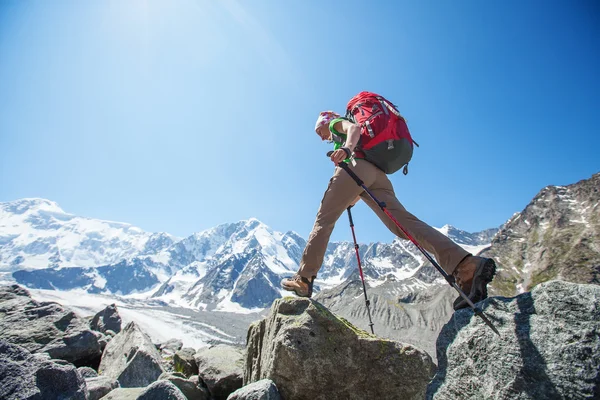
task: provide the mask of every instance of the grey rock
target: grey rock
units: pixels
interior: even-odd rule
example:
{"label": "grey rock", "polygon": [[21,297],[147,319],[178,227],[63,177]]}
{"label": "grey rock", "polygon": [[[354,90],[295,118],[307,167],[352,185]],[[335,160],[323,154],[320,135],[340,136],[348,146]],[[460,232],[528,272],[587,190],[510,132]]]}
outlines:
{"label": "grey rock", "polygon": [[122,321],[115,304],[111,304],[96,314],[95,315],[90,323],[91,329],[104,333],[110,330],[115,333],[119,333],[121,331],[121,327]]}
{"label": "grey rock", "polygon": [[204,386],[203,382],[199,380],[197,376],[194,377],[197,379],[187,379],[180,374],[176,373],[173,374],[165,373],[158,379],[161,380],[167,380],[174,384],[178,388],[179,388],[188,400],[206,400],[210,399],[210,395],[207,388]]}
{"label": "grey rock", "polygon": [[217,345],[212,347],[200,349],[196,352],[195,357],[199,372],[198,375],[207,386],[212,396],[217,400],[225,400],[229,394],[241,387],[243,383],[243,375],[244,357],[241,349],[226,345]]}
{"label": "grey rock", "polygon": [[168,372],[168,371],[161,374],[158,379],[159,380],[168,379],[166,378],[171,377],[173,376],[181,378],[186,379],[186,376],[183,374],[179,372]]}
{"label": "grey rock", "polygon": [[177,351],[182,349],[183,345],[183,342],[179,339],[171,339],[166,342],[162,343],[159,348],[162,352],[172,355],[173,354]]}
{"label": "grey rock", "polygon": [[600,286],[551,281],[539,285],[530,293],[524,293],[514,298],[492,297],[479,304],[484,312],[495,325],[500,333],[500,338],[468,309],[458,311],[442,331],[437,342],[439,368],[428,389],[428,399],[482,399],[486,398],[507,399],[571,399],[600,398]]}
{"label": "grey rock", "polygon": [[[105,334],[101,334],[103,335],[99,337],[98,342],[100,346],[102,353],[106,347],[108,343],[114,336],[115,335],[111,336]],[[111,332],[113,331],[108,331]]]}
{"label": "grey rock", "polygon": [[139,396],[136,400],[187,400],[183,394],[174,384],[169,381],[165,380],[161,380],[155,382],[146,388]]}
{"label": "grey rock", "polygon": [[144,387],[139,387],[135,388],[118,388],[111,391],[108,394],[101,398],[103,400],[136,400],[138,397],[145,389]]}
{"label": "grey rock", "polygon": [[102,336],[95,332],[88,330],[82,330],[70,333],[54,340],[49,343],[40,350],[49,354],[51,358],[61,359],[80,364],[85,363],[85,360],[89,360],[89,363],[96,363],[91,360],[97,360],[101,353],[101,345],[99,340]]}
{"label": "grey rock", "polygon": [[164,371],[160,362],[160,356],[150,338],[143,332],[139,328],[134,322],[130,322],[126,327],[109,342],[103,354],[99,369],[100,375],[108,376],[119,381],[121,387],[125,388],[136,387],[144,387],[155,381]]}
{"label": "grey rock", "polygon": [[198,366],[194,357],[196,352],[197,351],[191,348],[183,348],[175,353],[173,357],[174,369],[187,377],[198,374]]}
{"label": "grey rock", "polygon": [[92,368],[88,367],[81,367],[77,368],[77,370],[82,378],[90,378],[97,377],[98,375],[97,371]]}
{"label": "grey rock", "polygon": [[268,378],[275,383],[282,397],[299,400],[320,398],[326,399],[423,399],[429,381],[433,375],[435,366],[427,353],[410,345],[375,337],[356,328],[346,321],[337,317],[316,301],[302,298],[284,298],[274,302],[269,317],[249,326],[244,379],[245,384]]}
{"label": "grey rock", "polygon": [[60,358],[79,366],[90,366],[97,365],[101,354],[100,346],[97,334],[90,330],[84,320],[80,318],[73,312],[56,303],[50,302],[38,302],[30,298],[28,292],[17,285],[0,287],[0,337],[9,342],[22,346],[31,352],[47,352],[53,358]]}
{"label": "grey rock", "polygon": [[113,390],[119,387],[119,382],[109,377],[98,376],[85,379],[87,387],[88,392],[89,400],[96,400],[100,399],[106,395]]}
{"label": "grey rock", "polygon": [[83,400],[87,398],[86,385],[84,380],[79,374],[74,366],[70,364],[62,365],[42,357],[32,354],[23,347],[0,340],[0,399],[15,400],[27,399],[34,400],[57,399],[68,399]]}
{"label": "grey rock", "polygon": [[281,396],[274,382],[268,379],[263,379],[245,386],[237,390],[230,395],[226,400],[282,400]]}

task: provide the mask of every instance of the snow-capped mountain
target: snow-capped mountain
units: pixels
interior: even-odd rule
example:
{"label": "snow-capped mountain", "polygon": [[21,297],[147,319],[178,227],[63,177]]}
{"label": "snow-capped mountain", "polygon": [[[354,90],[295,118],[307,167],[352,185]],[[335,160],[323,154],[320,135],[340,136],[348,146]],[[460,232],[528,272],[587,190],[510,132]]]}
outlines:
{"label": "snow-capped mountain", "polygon": [[10,272],[23,269],[29,270],[53,267],[95,267],[117,263],[130,257],[148,254],[154,254],[173,245],[179,239],[165,233],[149,233],[128,224],[75,216],[64,211],[54,202],[43,199],[24,199],[0,204],[0,272]]}
{"label": "snow-capped mountain", "polygon": [[[26,199],[1,204],[0,269],[22,284],[35,288],[67,290],[82,289],[90,293],[101,293],[142,296],[177,306],[197,309],[248,312],[266,307],[283,294],[279,286],[280,279],[296,272],[306,241],[294,232],[278,233],[256,219],[225,224],[179,239],[163,233],[151,234],[130,225],[78,217],[66,213],[54,203],[44,199]],[[359,249],[367,278],[375,285],[392,280],[411,286],[427,286],[439,278],[411,243],[396,238],[392,243],[361,244]],[[315,289],[333,288],[357,275],[357,265],[353,243],[341,242],[329,244]],[[471,234],[446,225],[440,230],[457,242],[464,241],[469,250],[487,246],[489,240],[485,233]]]}

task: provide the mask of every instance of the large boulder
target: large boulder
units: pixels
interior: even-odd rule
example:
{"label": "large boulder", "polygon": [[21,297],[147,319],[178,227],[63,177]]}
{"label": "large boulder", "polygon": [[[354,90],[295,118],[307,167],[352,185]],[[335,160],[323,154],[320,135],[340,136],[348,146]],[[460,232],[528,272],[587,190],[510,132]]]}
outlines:
{"label": "large boulder", "polygon": [[137,399],[138,400],[187,400],[183,394],[174,384],[167,380],[161,380],[156,382],[155,382],[142,391]]}
{"label": "large boulder", "polygon": [[283,398],[303,400],[316,398],[337,399],[423,399],[427,385],[433,375],[435,366],[427,353],[412,346],[389,340],[380,339],[356,328],[346,321],[337,317],[316,301],[302,298],[283,298],[275,301],[268,317],[250,326],[248,333],[244,383],[248,384],[263,379],[270,379],[275,383]]}
{"label": "large boulder", "polygon": [[237,390],[230,395],[226,400],[281,400],[281,397],[277,388],[274,382],[268,379],[264,379],[245,386]]}
{"label": "large boulder", "polygon": [[126,327],[109,342],[103,354],[99,369],[99,374],[110,377],[117,380],[122,388],[140,387],[144,387],[157,380],[164,371],[160,361],[161,358],[155,346],[150,339],[134,322],[130,322]]}
{"label": "large boulder", "polygon": [[85,321],[69,310],[54,302],[38,302],[32,299],[28,291],[17,285],[0,287],[0,336],[8,342],[20,345],[33,353],[46,352],[53,358],[59,358],[70,362],[78,366],[98,366],[101,354],[101,347],[99,341],[101,334],[91,331]]}
{"label": "large boulder", "polygon": [[195,375],[195,379],[186,379],[185,377],[181,377],[178,373],[163,373],[159,378],[159,380],[167,380],[174,384],[184,395],[188,400],[206,400],[210,399],[210,395],[208,391],[204,386],[203,382]]}
{"label": "large boulder", "polygon": [[103,376],[99,376],[95,377],[85,378],[88,394],[88,400],[99,400],[113,390],[119,387],[119,382],[109,377]]}
{"label": "large boulder", "polygon": [[499,337],[468,309],[458,311],[442,330],[437,341],[439,368],[428,390],[428,399],[481,399],[486,398],[509,399],[569,399],[600,398],[600,286],[551,281],[539,285],[530,292],[511,298],[496,297],[485,300],[480,306],[499,331]]}
{"label": "large boulder", "polygon": [[195,355],[196,364],[198,365],[199,377],[204,381],[213,397],[217,400],[226,400],[229,394],[243,386],[243,380],[244,358],[243,351],[238,348],[222,344],[206,348],[199,349]]}
{"label": "large boulder", "polygon": [[115,304],[111,304],[96,314],[95,314],[90,323],[91,330],[92,329],[106,334],[108,330],[118,334],[121,330],[122,321]]}
{"label": "large boulder", "polygon": [[53,399],[87,400],[86,384],[84,380],[79,374],[75,366],[66,362],[50,360],[47,355],[39,354],[32,354],[23,347],[0,340],[0,399],[11,400],[28,399],[32,400]]}
{"label": "large boulder", "polygon": [[179,372],[188,377],[198,374],[198,366],[196,362],[194,357],[196,352],[193,348],[183,348],[175,353],[173,357],[173,363],[175,371]]}

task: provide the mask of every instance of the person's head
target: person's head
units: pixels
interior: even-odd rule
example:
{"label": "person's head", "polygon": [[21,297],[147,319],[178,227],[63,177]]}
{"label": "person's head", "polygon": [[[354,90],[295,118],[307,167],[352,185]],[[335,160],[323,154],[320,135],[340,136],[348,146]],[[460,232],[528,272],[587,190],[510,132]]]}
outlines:
{"label": "person's head", "polygon": [[329,124],[333,119],[341,117],[340,115],[332,111],[324,111],[320,113],[315,126],[315,130],[319,137],[323,140],[332,140],[331,133],[329,129]]}

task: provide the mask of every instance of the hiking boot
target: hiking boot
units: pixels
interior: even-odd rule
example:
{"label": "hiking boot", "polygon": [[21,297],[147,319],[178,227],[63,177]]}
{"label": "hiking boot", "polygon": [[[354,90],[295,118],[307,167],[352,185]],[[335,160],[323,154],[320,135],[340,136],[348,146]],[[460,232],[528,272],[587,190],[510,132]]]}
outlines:
{"label": "hiking boot", "polygon": [[[495,274],[496,266],[493,259],[486,258],[475,256],[468,256],[460,262],[453,274],[457,284],[474,304],[485,299],[488,297],[487,288],[487,284],[491,282]],[[454,310],[458,310],[470,306],[460,295],[453,303]]]}
{"label": "hiking boot", "polygon": [[281,283],[282,288],[288,291],[293,291],[297,296],[302,297],[306,297],[310,298],[312,296],[313,286],[314,279],[317,277],[313,276],[310,281],[306,278],[303,277],[296,273],[294,276],[282,280]]}

